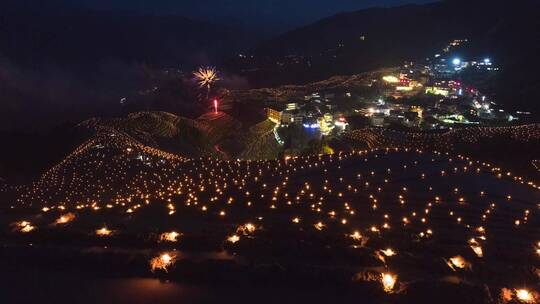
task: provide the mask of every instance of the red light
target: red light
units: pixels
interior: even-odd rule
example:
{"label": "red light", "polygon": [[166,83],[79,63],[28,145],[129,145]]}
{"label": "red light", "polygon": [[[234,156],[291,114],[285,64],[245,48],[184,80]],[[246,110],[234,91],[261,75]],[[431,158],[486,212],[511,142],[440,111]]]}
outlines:
{"label": "red light", "polygon": [[215,113],[218,113],[218,100],[216,99],[214,99],[214,109]]}

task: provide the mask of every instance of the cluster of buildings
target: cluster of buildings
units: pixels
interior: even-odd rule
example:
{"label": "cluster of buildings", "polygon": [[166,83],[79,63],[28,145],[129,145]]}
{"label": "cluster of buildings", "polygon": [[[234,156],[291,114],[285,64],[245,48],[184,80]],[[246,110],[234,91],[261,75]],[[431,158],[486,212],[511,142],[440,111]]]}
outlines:
{"label": "cluster of buildings", "polygon": [[[361,109],[356,111],[369,118],[370,124],[374,126],[386,126],[392,124],[397,124],[407,127],[416,127],[424,129],[448,128],[456,124],[479,124],[490,120],[511,121],[516,118],[499,108],[496,104],[474,87],[461,82],[463,72],[486,78],[491,73],[500,69],[488,58],[468,61],[445,55],[436,54],[433,59],[429,59],[424,63],[409,62],[400,67],[399,71],[382,77],[383,90],[379,100],[368,103]],[[453,48],[460,46],[468,40],[453,40],[442,52],[447,53]]]}
{"label": "cluster of buildings", "polygon": [[479,72],[492,72],[497,71],[500,69],[494,65],[490,58],[486,58],[479,60],[466,61],[456,57],[451,59],[447,58],[443,58],[437,54],[435,59],[430,67],[438,76],[446,78],[450,78],[456,74],[468,68],[472,68]]}
{"label": "cluster of buildings", "polygon": [[408,105],[397,102],[391,102],[393,103],[385,102],[382,98],[377,101],[368,103],[362,108],[354,111],[369,118],[369,122],[372,126],[381,127],[387,126],[391,124],[397,124],[409,127],[419,127],[425,116],[425,111],[423,107],[415,105]]}
{"label": "cluster of buildings", "polygon": [[458,125],[493,123],[516,120],[476,88],[462,79],[484,79],[499,69],[489,57],[476,60],[465,60],[451,55],[454,49],[466,43],[467,39],[457,39],[452,41],[443,49],[441,54],[436,54],[422,62],[407,62],[397,69],[389,70],[370,79],[368,85],[370,92],[363,96],[352,96],[350,92],[340,97],[353,102],[353,106],[339,104],[340,99],[332,93],[314,93],[305,97],[302,101],[267,108],[267,118],[278,124],[276,128],[294,125],[298,125],[308,130],[317,129],[323,136],[335,131],[342,132],[350,126],[344,116],[363,116],[361,123],[379,127],[397,125],[409,128],[432,129],[446,129]]}
{"label": "cluster of buildings", "polygon": [[267,118],[281,127],[286,127],[292,125],[300,125],[307,129],[314,129],[319,130],[322,135],[327,135],[334,131],[341,132],[345,131],[349,126],[344,116],[340,113],[335,111],[337,106],[329,102],[335,97],[330,93],[322,96],[318,92],[311,95],[305,96],[305,100],[300,103],[299,102],[289,103],[282,106],[266,107]]}

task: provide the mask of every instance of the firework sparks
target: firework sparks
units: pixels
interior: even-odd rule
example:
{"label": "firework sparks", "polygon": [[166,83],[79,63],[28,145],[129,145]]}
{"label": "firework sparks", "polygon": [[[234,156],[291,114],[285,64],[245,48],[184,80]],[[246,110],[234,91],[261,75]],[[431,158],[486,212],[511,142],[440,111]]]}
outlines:
{"label": "firework sparks", "polygon": [[193,74],[200,88],[206,88],[207,90],[207,99],[208,99],[212,85],[217,81],[221,80],[219,77],[217,70],[213,67],[201,67],[195,72]]}

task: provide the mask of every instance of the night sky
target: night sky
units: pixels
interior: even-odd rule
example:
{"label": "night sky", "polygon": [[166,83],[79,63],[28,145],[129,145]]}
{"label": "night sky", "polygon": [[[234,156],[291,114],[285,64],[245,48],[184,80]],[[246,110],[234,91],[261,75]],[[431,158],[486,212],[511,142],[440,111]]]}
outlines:
{"label": "night sky", "polygon": [[219,21],[227,20],[244,25],[255,25],[269,29],[285,30],[295,26],[299,26],[312,21],[344,11],[351,11],[374,6],[393,6],[411,3],[426,3],[431,2],[435,0],[181,0],[158,0],[154,1],[140,0],[73,0],[90,8],[107,9],[120,9],[159,14],[168,13],[181,15],[194,18],[208,20],[219,19]]}

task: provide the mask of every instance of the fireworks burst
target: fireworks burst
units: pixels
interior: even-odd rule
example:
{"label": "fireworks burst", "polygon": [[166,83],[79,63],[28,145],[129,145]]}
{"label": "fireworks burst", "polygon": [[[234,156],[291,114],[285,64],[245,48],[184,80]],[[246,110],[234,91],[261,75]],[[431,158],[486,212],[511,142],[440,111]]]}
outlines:
{"label": "fireworks burst", "polygon": [[206,88],[207,90],[207,99],[208,99],[212,85],[217,81],[222,80],[219,78],[218,71],[213,67],[200,67],[197,71],[193,73],[194,76],[200,88]]}

